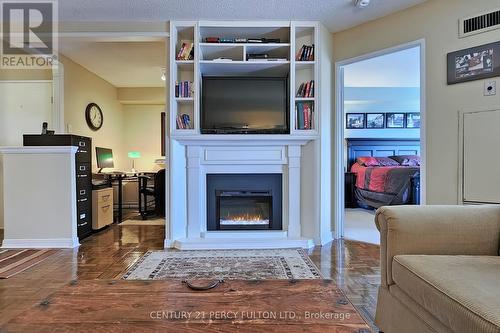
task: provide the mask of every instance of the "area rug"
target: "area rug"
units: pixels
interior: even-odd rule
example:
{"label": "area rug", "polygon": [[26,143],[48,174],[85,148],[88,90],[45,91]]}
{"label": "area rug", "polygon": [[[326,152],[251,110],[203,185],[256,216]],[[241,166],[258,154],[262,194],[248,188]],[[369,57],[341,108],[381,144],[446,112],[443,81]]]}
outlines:
{"label": "area rug", "polygon": [[11,277],[24,271],[33,266],[38,264],[56,252],[56,250],[44,249],[34,249],[14,250],[10,250],[0,250],[0,279],[6,279]]}
{"label": "area rug", "polygon": [[149,251],[123,275],[123,279],[132,280],[197,279],[225,279],[256,280],[279,279],[318,279],[322,278],[320,271],[302,249],[267,249],[265,250],[207,250],[185,251]]}

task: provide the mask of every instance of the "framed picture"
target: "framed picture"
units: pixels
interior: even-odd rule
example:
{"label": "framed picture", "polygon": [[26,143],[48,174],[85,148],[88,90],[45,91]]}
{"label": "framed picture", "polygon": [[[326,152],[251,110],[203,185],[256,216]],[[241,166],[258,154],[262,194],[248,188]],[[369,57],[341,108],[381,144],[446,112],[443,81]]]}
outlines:
{"label": "framed picture", "polygon": [[405,113],[386,113],[386,128],[404,128],[405,126]]}
{"label": "framed picture", "polygon": [[366,128],[369,129],[383,129],[385,126],[385,118],[383,113],[367,113],[366,116]]}
{"label": "framed picture", "polygon": [[349,129],[361,129],[365,128],[365,114],[363,113],[347,113],[346,116],[346,128]]}
{"label": "framed picture", "polygon": [[500,76],[500,41],[492,43],[448,53],[447,58],[447,80],[448,84],[453,84],[492,77],[496,76]]}
{"label": "framed picture", "polygon": [[420,113],[407,113],[406,116],[406,128],[420,128]]}

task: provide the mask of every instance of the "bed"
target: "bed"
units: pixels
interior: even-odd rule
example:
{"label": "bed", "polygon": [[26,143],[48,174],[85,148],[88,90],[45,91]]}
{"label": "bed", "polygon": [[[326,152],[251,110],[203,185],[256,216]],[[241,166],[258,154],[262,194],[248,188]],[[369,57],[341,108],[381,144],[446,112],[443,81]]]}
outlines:
{"label": "bed", "polygon": [[378,208],[389,205],[420,204],[420,147],[419,139],[347,139],[347,154],[348,168],[346,174],[346,207]]}

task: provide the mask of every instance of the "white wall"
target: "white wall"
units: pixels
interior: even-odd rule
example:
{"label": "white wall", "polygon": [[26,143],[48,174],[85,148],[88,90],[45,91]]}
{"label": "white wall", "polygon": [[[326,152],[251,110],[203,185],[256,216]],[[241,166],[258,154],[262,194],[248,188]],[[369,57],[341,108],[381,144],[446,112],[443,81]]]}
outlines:
{"label": "white wall", "polygon": [[[135,168],[140,171],[156,171],[160,168],[154,163],[155,159],[162,158],[161,153],[161,113],[165,111],[165,105],[123,105],[124,125],[123,130],[126,134],[124,140],[124,149],[125,153],[132,151],[137,151],[141,153],[141,158],[135,160]],[[132,162],[129,158],[126,170],[131,170]]]}
{"label": "white wall", "polygon": [[426,135],[425,139],[427,143],[426,151],[427,167],[426,179],[427,189],[427,204],[457,204],[458,197],[458,110],[477,110],[496,109],[500,103],[500,94],[490,97],[483,97],[484,80],[448,86],[446,82],[446,55],[450,52],[500,40],[500,30],[492,31],[460,39],[458,35],[458,19],[464,16],[500,7],[500,0],[478,0],[472,1],[458,0],[431,0],[422,4],[362,25],[334,34],[334,51],[335,61],[339,61],[424,38],[426,42]]}
{"label": "white wall", "polygon": [[[0,81],[0,146],[21,146],[23,143],[22,135],[28,133],[40,133],[42,124],[45,121],[53,124],[52,115],[52,106],[51,102],[52,92],[52,81],[46,81],[35,82],[29,81],[19,81]],[[0,155],[0,228],[3,228],[4,223],[3,218],[4,214],[3,181],[3,173],[2,158]]]}

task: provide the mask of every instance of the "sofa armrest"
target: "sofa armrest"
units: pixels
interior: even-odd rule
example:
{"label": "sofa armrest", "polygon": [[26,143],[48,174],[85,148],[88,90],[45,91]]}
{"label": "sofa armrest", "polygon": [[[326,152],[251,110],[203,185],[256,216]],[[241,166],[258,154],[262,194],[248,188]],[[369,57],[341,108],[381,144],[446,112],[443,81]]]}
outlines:
{"label": "sofa armrest", "polygon": [[393,284],[392,275],[392,262],[394,256],[408,254],[433,255],[498,255],[500,244],[500,205],[486,205],[484,206],[389,206],[378,209],[376,214],[375,221],[381,237],[381,266],[382,286],[388,286]]}

